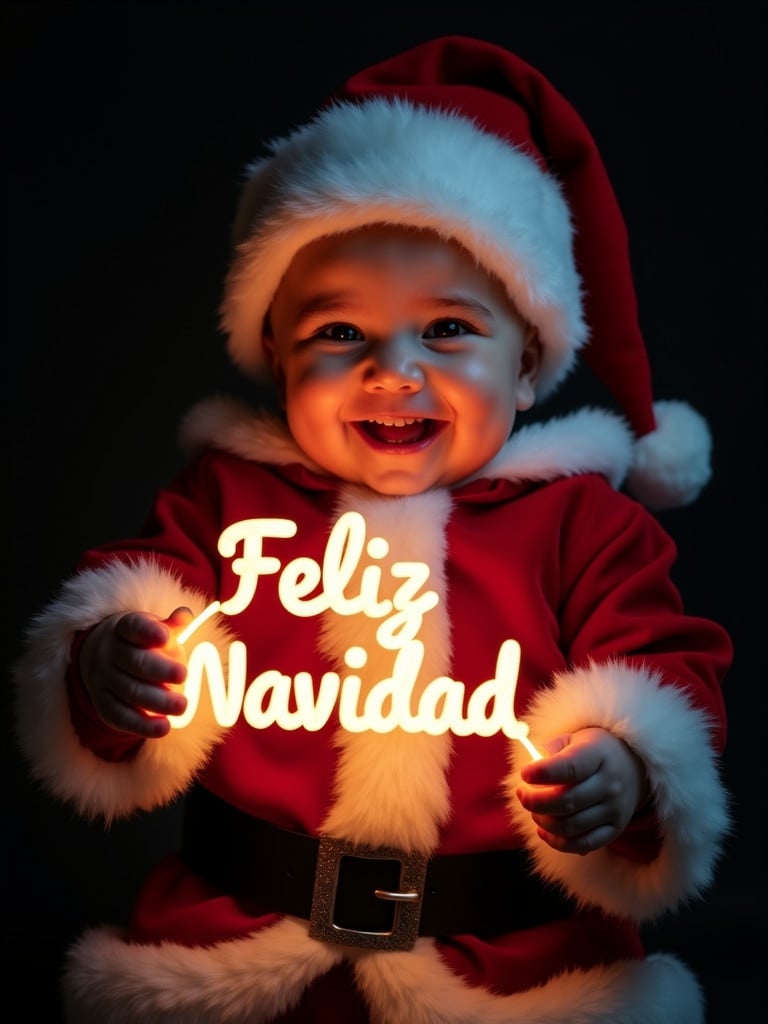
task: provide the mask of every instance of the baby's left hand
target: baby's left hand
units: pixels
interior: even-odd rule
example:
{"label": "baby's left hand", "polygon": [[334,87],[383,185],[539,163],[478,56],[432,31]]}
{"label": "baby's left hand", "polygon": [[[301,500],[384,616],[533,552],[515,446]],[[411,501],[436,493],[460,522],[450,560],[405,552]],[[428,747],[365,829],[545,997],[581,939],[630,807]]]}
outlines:
{"label": "baby's left hand", "polygon": [[521,772],[523,782],[516,792],[522,806],[531,813],[540,837],[555,850],[583,855],[612,843],[624,830],[640,805],[645,801],[649,788],[643,764],[630,747],[612,733],[601,728],[588,728],[558,738],[547,745],[551,755],[526,765]]}

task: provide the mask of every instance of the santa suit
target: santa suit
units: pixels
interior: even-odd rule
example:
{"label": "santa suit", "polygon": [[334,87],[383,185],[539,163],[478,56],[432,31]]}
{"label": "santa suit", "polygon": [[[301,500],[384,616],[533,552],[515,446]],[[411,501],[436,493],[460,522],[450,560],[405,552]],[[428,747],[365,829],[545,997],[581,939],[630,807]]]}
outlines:
{"label": "santa suit", "polygon": [[[162,806],[197,784],[249,815],[292,831],[439,855],[524,848],[535,876],[555,884],[574,901],[568,916],[497,935],[421,937],[406,951],[362,949],[310,937],[305,919],[249,904],[201,879],[176,854],[159,863],[139,893],[129,930],[91,929],[68,952],[64,989],[70,1020],[94,1022],[348,1021],[549,1024],[701,1022],[704,1014],[698,983],[686,967],[670,954],[644,955],[636,928],[702,892],[710,882],[728,826],[727,799],[717,770],[726,730],[720,684],[732,658],[729,637],[713,622],[686,615],[669,575],[675,546],[651,515],[617,489],[625,474],[632,442],[621,420],[595,411],[518,431],[493,463],[460,486],[407,497],[384,497],[325,476],[309,465],[276,420],[213,401],[188,421],[185,435],[202,451],[156,499],[141,538],[89,550],[57,598],[34,620],[26,653],[16,666],[19,735],[35,776],[84,815],[111,819]],[[500,650],[519,651],[513,718],[528,725],[534,745],[584,727],[601,726],[625,740],[643,759],[653,798],[616,843],[582,857],[554,851],[538,837],[535,825],[514,796],[521,768],[531,757],[521,742],[498,728],[490,735],[342,729],[337,700],[319,728],[276,722],[279,687],[265,688],[265,716],[217,723],[204,688],[195,716],[161,740],[136,742],[102,727],[88,704],[73,655],[84,632],[110,614],[139,609],[165,617],[182,604],[196,613],[243,590],[237,614],[214,614],[200,626],[193,642],[212,641],[225,673],[236,642],[247,659],[246,681],[274,669],[289,690],[307,672],[316,691],[323,673],[360,677],[361,701],[373,685],[392,676],[395,651],[376,642],[387,604],[402,584],[391,567],[417,562],[430,569],[418,593],[436,595],[413,620],[423,656],[414,685],[415,698],[441,676],[472,692],[495,676]],[[347,598],[358,594],[365,566],[378,566],[377,615],[297,598],[298,567],[323,566],[330,530],[347,511],[363,514],[367,540],[384,537],[389,548],[363,549],[346,588]],[[244,585],[243,549],[221,553],[218,539],[231,524],[278,519],[296,524],[291,537],[260,526],[262,571],[251,591]],[[365,651],[365,664],[345,660],[350,647]]]}

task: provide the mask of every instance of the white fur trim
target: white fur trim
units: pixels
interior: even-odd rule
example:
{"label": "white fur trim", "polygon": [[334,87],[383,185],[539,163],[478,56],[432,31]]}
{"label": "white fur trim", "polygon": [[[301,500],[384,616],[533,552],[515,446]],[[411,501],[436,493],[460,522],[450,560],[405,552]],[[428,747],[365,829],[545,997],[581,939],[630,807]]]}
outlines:
{"label": "white fur trim", "polygon": [[[108,822],[142,808],[146,810],[171,802],[186,787],[194,773],[203,766],[216,742],[225,734],[204,702],[189,727],[173,731],[161,741],[146,740],[133,760],[113,763],[104,761],[81,745],[70,720],[65,678],[75,632],[89,628],[110,615],[140,609],[165,618],[177,607],[186,605],[197,615],[208,603],[202,595],[183,586],[179,580],[149,559],[141,558],[129,565],[117,561],[99,569],[81,572],[65,583],[59,596],[37,615],[27,633],[28,651],[13,666],[16,706],[16,726],[19,743],[33,774],[56,797],[74,803],[79,813],[90,818],[101,816]],[[209,621],[199,629],[199,639],[217,643],[224,656],[231,638],[221,626]]]}
{"label": "white fur trim", "polygon": [[227,280],[221,321],[229,336],[229,350],[235,362],[249,374],[265,373],[261,336],[263,317],[295,253],[317,238],[380,222],[430,229],[460,242],[486,270],[500,278],[522,315],[538,328],[545,350],[537,390],[544,397],[566,376],[587,336],[581,305],[581,287],[573,257],[570,213],[556,178],[542,171],[534,159],[460,115],[417,106],[403,100],[374,98],[360,104],[337,103],[286,138],[273,141],[269,157],[252,164],[236,227],[238,254]]}
{"label": "white fur trim", "polygon": [[643,504],[652,509],[664,509],[688,505],[696,499],[711,477],[711,437],[708,425],[704,418],[687,403],[679,401],[662,401],[654,403],[653,410],[657,425],[654,431],[640,438],[636,443],[633,462],[628,478],[628,490]]}
{"label": "white fur trim", "polygon": [[570,415],[522,427],[515,432],[496,457],[469,478],[476,479],[487,477],[514,480],[551,480],[595,471],[605,476],[615,489],[621,486],[632,459],[633,443],[631,430],[624,420],[606,410],[586,408]]}
{"label": "white fur trim", "polygon": [[215,396],[197,403],[182,419],[179,430],[180,445],[185,454],[193,456],[212,445],[222,450],[250,461],[266,461],[278,465],[299,463],[324,476],[326,472],[310,459],[298,446],[283,421],[265,410],[254,408],[241,400],[226,396]]}
{"label": "white fur trim", "polygon": [[655,809],[664,836],[661,851],[653,862],[642,865],[614,855],[607,847],[582,857],[553,850],[536,835],[536,825],[515,797],[523,761],[514,742],[510,754],[513,770],[507,782],[511,814],[531,850],[538,874],[560,885],[584,904],[595,904],[610,912],[647,922],[697,896],[709,885],[730,824],[726,793],[719,777],[717,760],[712,748],[707,715],[692,705],[679,686],[664,686],[658,673],[640,670],[619,661],[557,674],[551,688],[538,694],[525,714],[533,743],[588,727],[603,727],[623,739],[643,760],[651,784]]}
{"label": "white fur trim", "polygon": [[[446,774],[452,746],[449,735],[409,734],[399,729],[386,734],[339,731],[335,742],[340,751],[333,803],[321,831],[360,842],[432,852],[438,844],[439,829],[451,810]],[[389,543],[389,555],[377,562],[383,569],[379,599],[391,599],[402,581],[391,577],[388,569],[394,561],[420,561],[430,566],[430,575],[423,588],[437,592],[440,603],[425,614],[417,636],[425,645],[425,656],[416,687],[449,672],[451,648],[444,570],[446,525],[452,501],[445,490],[398,498],[381,498],[361,489],[346,487],[335,509],[337,516],[354,509],[365,516],[368,537],[384,537]],[[369,654],[368,664],[360,672],[363,696],[372,684],[391,677],[395,652],[381,648],[374,637],[380,621],[359,615],[345,616],[324,614],[322,649],[347,674],[342,657],[350,645],[362,646]]]}
{"label": "white fur trim", "polygon": [[[572,414],[542,422],[519,427],[494,458],[466,479],[497,478],[514,481],[531,480],[549,481],[582,473],[595,472],[604,475],[614,488],[621,487],[633,458],[633,436],[627,422],[613,413],[597,408],[584,408]],[[298,463],[322,475],[324,471],[308,458],[296,444],[283,421],[270,413],[256,409],[237,399],[221,396],[203,400],[186,413],[181,425],[181,444],[190,456],[211,446],[249,460],[279,465]]]}
{"label": "white fur trim", "polygon": [[296,1005],[306,987],[317,977],[329,971],[342,957],[341,948],[323,944],[307,937],[307,923],[287,916],[276,924],[243,939],[220,943],[212,947],[188,947],[166,942],[159,946],[127,944],[119,931],[112,929],[91,929],[82,935],[68,953],[63,989],[66,1018],[74,1024],[248,1024],[263,1024]]}
{"label": "white fur trim", "polygon": [[372,1008],[371,1017],[374,1024],[672,1024],[699,1024],[704,1021],[703,998],[696,978],[682,963],[672,956],[654,955],[643,961],[628,961],[590,970],[561,973],[542,986],[509,996],[497,995],[481,987],[471,987],[450,972],[430,940],[419,940],[411,953],[375,954],[359,958],[355,968],[357,980]]}
{"label": "white fur trim", "polygon": [[372,1024],[671,1024],[704,1024],[704,1003],[699,983],[689,969],[673,956],[657,953],[642,961],[627,961],[586,971],[563,972],[540,987],[506,997],[466,983],[449,970],[430,939],[419,939],[411,952],[368,953],[317,942],[308,937],[306,922],[286,917],[275,925],[245,938],[202,949],[167,943],[157,946],[128,945],[115,929],[90,929],[68,952],[63,988],[65,1015],[70,1024],[239,1024],[262,1024],[295,1006],[308,984],[346,957],[352,962],[357,984],[370,1007]]}

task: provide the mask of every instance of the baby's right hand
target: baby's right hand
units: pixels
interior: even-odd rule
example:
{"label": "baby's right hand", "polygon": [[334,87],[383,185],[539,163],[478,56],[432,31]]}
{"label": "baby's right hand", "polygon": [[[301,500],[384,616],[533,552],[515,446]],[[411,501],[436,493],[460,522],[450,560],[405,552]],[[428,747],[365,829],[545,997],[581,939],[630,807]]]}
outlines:
{"label": "baby's right hand", "polygon": [[193,618],[188,608],[177,608],[167,619],[162,620],[150,614],[139,612],[122,613],[105,619],[90,632],[83,643],[80,654],[80,675],[97,713],[105,724],[117,730],[145,738],[162,738],[172,728],[166,716],[183,714],[187,703],[185,696],[170,689],[168,684],[180,684],[187,678],[183,649],[175,643],[176,634]]}

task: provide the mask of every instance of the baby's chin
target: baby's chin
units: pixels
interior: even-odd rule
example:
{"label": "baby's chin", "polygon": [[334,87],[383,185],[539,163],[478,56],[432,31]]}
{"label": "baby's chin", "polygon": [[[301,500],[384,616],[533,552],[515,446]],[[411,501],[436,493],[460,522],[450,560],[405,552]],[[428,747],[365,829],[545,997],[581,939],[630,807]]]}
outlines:
{"label": "baby's chin", "polygon": [[460,482],[459,478],[454,479],[448,476],[439,476],[419,474],[410,474],[405,471],[394,469],[388,472],[375,474],[362,473],[359,479],[347,481],[365,487],[375,493],[389,497],[404,497],[417,495],[440,488],[450,487]]}
{"label": "baby's chin", "polygon": [[378,482],[374,485],[361,481],[361,486],[365,486],[374,493],[387,497],[406,497],[420,494],[432,489],[439,485],[433,484],[422,484],[414,483],[407,486],[394,482],[390,484],[389,482],[380,483]]}

